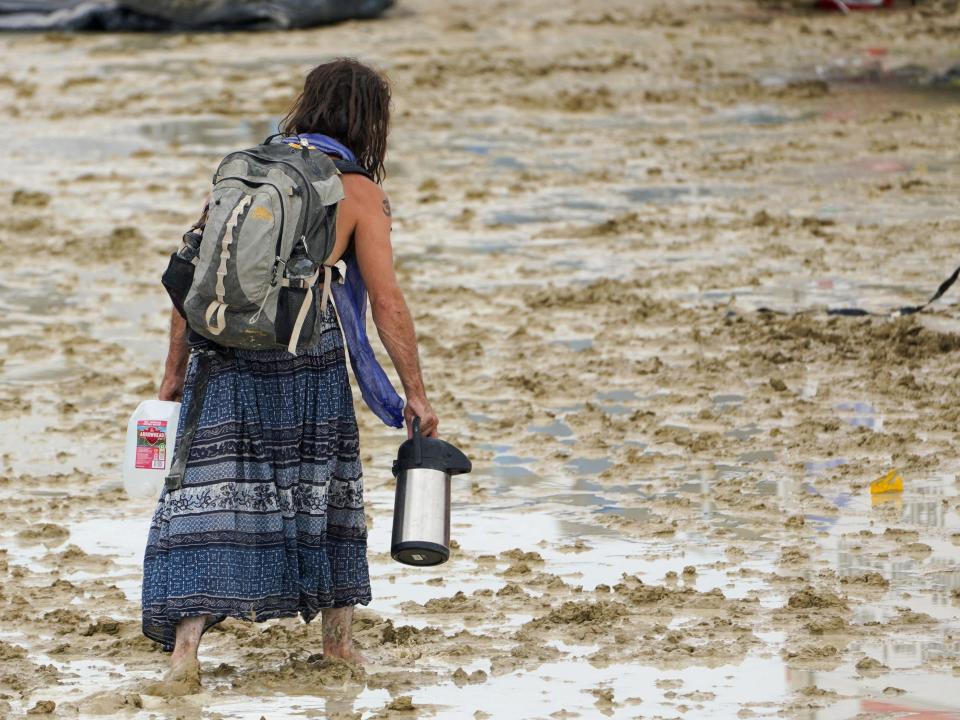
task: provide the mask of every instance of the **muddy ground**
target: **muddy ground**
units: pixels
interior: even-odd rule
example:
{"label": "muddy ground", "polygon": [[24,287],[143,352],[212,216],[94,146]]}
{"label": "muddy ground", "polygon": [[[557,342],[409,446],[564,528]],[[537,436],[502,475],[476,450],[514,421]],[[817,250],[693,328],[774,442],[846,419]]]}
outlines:
{"label": "muddy ground", "polygon": [[[954,439],[960,411],[960,331],[954,299],[919,317],[829,317],[826,307],[891,308],[921,302],[957,263],[960,104],[957,2],[932,2],[846,17],[754,0],[467,3],[405,0],[384,20],[283,34],[79,36],[6,36],[1,41],[0,308],[0,715],[226,718],[676,718],[817,718],[960,717],[960,504]],[[139,565],[152,503],[124,497],[118,471],[126,418],[159,384],[168,311],[158,274],[199,205],[219,156],[267,135],[313,63],[345,53],[386,68],[395,85],[395,117],[386,185],[394,206],[397,262],[418,325],[426,377],[445,434],[475,458],[475,473],[454,485],[454,558],[437,570],[406,569],[388,558],[393,486],[389,466],[400,438],[360,406],[375,602],[356,617],[357,638],[370,661],[365,670],[320,661],[319,625],[225,622],[202,650],[204,693],[166,701],[141,692],[163,672],[166,655],[139,634]],[[903,494],[870,496],[869,482],[896,467],[906,480]]]}

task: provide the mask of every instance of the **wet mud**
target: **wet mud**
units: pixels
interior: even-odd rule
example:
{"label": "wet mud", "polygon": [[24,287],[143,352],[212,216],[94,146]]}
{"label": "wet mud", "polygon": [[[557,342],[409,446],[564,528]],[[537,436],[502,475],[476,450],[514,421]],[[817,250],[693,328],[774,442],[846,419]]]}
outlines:
{"label": "wet mud", "polygon": [[[492,5],[404,0],[385,21],[279,34],[22,36],[5,38],[0,89],[5,171],[0,179],[0,469],[0,715],[68,717],[309,718],[566,718],[781,717],[811,719],[960,715],[960,506],[957,457],[959,324],[949,295],[932,313],[910,317],[828,317],[825,307],[893,308],[922,302],[957,263],[960,101],[955,84],[957,5],[941,1],[849,16],[808,12],[792,2],[540,2]],[[454,482],[453,559],[435,570],[405,568],[389,560],[393,459],[400,438],[359,405],[375,603],[357,613],[355,631],[366,668],[323,660],[319,624],[225,622],[208,632],[201,655],[202,691],[173,698],[147,694],[164,673],[168,657],[139,631],[140,562],[152,503],[125,498],[118,478],[124,426],[132,407],[158,390],[169,309],[158,278],[184,227],[195,217],[217,159],[232,148],[258,141],[281,116],[312,63],[352,53],[385,67],[396,87],[387,187],[393,205],[396,264],[417,322],[426,377],[445,434],[474,458],[475,474]],[[895,467],[906,480],[903,493],[871,496],[869,483]]]}

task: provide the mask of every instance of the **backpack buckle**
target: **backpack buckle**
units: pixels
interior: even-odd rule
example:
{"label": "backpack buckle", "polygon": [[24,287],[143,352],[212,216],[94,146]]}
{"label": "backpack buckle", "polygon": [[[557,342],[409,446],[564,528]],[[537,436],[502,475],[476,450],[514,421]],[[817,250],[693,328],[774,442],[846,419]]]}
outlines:
{"label": "backpack buckle", "polygon": [[280,265],[286,266],[286,262],[280,257],[277,255],[273,264],[271,282],[270,281],[271,286],[276,286],[278,279],[279,269]]}

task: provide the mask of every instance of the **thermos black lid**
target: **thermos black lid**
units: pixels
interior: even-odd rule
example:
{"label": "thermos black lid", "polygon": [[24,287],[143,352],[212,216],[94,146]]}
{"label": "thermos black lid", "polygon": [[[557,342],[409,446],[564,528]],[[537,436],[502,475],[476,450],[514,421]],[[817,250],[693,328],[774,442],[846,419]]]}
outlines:
{"label": "thermos black lid", "polygon": [[452,475],[468,473],[472,470],[471,461],[456,447],[449,443],[439,439],[423,437],[420,431],[420,418],[416,417],[413,422],[413,437],[407,440],[400,446],[397,457],[393,465],[393,473],[395,477],[407,470],[413,468],[435,469]]}

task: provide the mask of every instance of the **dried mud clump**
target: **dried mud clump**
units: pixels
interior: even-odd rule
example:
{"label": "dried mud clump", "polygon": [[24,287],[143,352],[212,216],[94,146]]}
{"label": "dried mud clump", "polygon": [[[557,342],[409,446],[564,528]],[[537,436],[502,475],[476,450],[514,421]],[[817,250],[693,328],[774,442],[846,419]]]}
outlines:
{"label": "dried mud clump", "polygon": [[837,665],[841,659],[840,651],[832,645],[806,645],[796,649],[784,649],[781,654],[787,660],[794,664],[806,664],[832,667]]}
{"label": "dried mud clump", "polygon": [[894,320],[872,318],[859,323],[853,323],[846,318],[806,315],[786,317],[762,313],[748,318],[746,323],[734,325],[743,342],[754,344],[766,337],[777,343],[781,351],[797,360],[810,361],[825,354],[849,358],[861,358],[877,365],[896,367],[905,359],[923,359],[960,350],[960,334],[929,329],[925,327],[912,315]]}
{"label": "dried mud clump", "polygon": [[935,624],[938,620],[926,613],[914,611],[906,607],[895,607],[897,614],[889,623],[895,625],[926,625]]}
{"label": "dried mud clump", "polygon": [[630,615],[630,610],[622,603],[606,600],[566,601],[545,615],[528,621],[517,631],[516,638],[522,641],[537,640],[548,635],[556,635],[581,641],[609,634],[611,628],[619,624]]}
{"label": "dried mud clump", "polygon": [[0,662],[4,662],[24,658],[27,656],[27,652],[25,648],[2,641],[0,641]]}
{"label": "dried mud clump", "polygon": [[56,709],[56,702],[49,700],[39,700],[27,711],[27,715],[49,715],[54,713]]}
{"label": "dried mud clump", "polygon": [[849,631],[850,626],[844,618],[836,616],[826,616],[812,619],[803,626],[806,631],[814,635],[825,635],[842,634]]}
{"label": "dried mud clump", "polygon": [[17,532],[17,538],[25,542],[33,543],[56,544],[63,542],[69,537],[69,531],[60,525],[52,523],[35,523]]}
{"label": "dried mud clump", "polygon": [[452,679],[457,686],[461,687],[467,684],[479,684],[487,681],[488,677],[486,672],[478,669],[468,674],[462,667],[458,667],[452,675]]}
{"label": "dried mud clump", "polygon": [[649,223],[642,219],[638,213],[634,212],[628,212],[609,219],[600,223],[588,227],[581,232],[589,236],[617,236],[642,233]]}
{"label": "dried mud clump", "polygon": [[599,601],[571,601],[565,602],[558,608],[549,612],[546,616],[529,621],[523,628],[540,629],[575,625],[597,627],[604,627],[614,623],[629,614],[628,608],[622,603],[601,600]]}
{"label": "dried mud clump", "polygon": [[46,207],[50,201],[50,195],[46,193],[37,191],[17,190],[13,194],[11,202],[14,206],[37,207]]}
{"label": "dried mud clump", "polygon": [[883,537],[898,542],[913,542],[918,540],[919,536],[918,531],[901,528],[888,527],[884,530]]}
{"label": "dried mud clump", "polygon": [[793,547],[786,547],[781,551],[780,563],[784,565],[799,565],[808,562],[810,558],[810,554],[801,548]]}
{"label": "dried mud clump", "polygon": [[395,627],[392,621],[388,620],[381,633],[381,642],[385,644],[412,645],[428,643],[444,636],[443,632],[440,628],[432,627],[418,628],[407,625]]}
{"label": "dried mud clump", "polygon": [[543,558],[539,553],[531,551],[524,551],[518,548],[514,548],[514,549],[502,552],[501,557],[513,560],[519,562],[528,562],[543,563]]}
{"label": "dried mud clump", "polygon": [[890,585],[889,581],[878,572],[874,571],[870,571],[861,574],[842,577],[841,583],[847,585],[868,587],[875,588],[886,588]]}
{"label": "dried mud clump", "polygon": [[788,517],[784,523],[785,528],[796,529],[801,528],[805,526],[805,519],[803,515],[793,515]]}
{"label": "dried mud clump", "polygon": [[412,701],[412,697],[408,695],[403,695],[393,698],[391,701],[386,707],[387,710],[395,712],[413,712],[416,708]]}
{"label": "dried mud clump", "polygon": [[30,660],[26,648],[0,640],[0,700],[11,697],[5,691],[14,692],[22,696],[26,696],[37,688],[53,686],[60,682],[60,674],[53,665],[38,665]]}
{"label": "dried mud clump", "polygon": [[855,667],[858,672],[863,675],[878,675],[889,670],[888,667],[876,659],[866,656],[857,662]]}
{"label": "dried mud clump", "polygon": [[[646,585],[638,577],[624,577],[624,582],[616,584],[613,589],[617,596],[634,605],[646,605],[657,604],[668,610],[679,608],[713,610],[724,608],[736,614],[744,613],[749,604],[742,601],[729,601],[718,587],[706,592],[701,592],[692,587],[674,588],[663,586]],[[685,570],[686,577],[692,575]]]}
{"label": "dried mud clump", "polygon": [[312,656],[306,660],[290,659],[271,669],[261,669],[255,673],[246,673],[238,674],[231,684],[234,689],[251,696],[271,692],[302,692],[305,687],[316,689],[335,689],[350,686],[359,687],[364,685],[367,676],[363,667],[337,659],[327,659],[320,656]]}
{"label": "dried mud clump", "polygon": [[807,587],[791,595],[788,599],[786,607],[792,610],[829,609],[849,610],[847,603],[843,598],[827,590],[819,590],[811,587]]}
{"label": "dried mud clump", "polygon": [[408,611],[432,614],[466,613],[473,614],[489,613],[489,606],[476,597],[468,597],[463,591],[459,591],[449,598],[437,598],[429,600],[421,606],[416,603],[404,603],[403,609]]}

